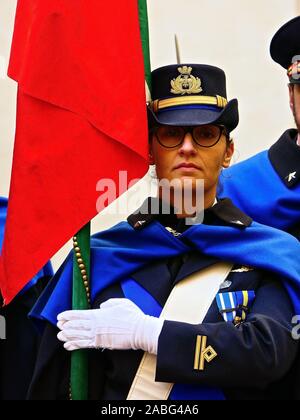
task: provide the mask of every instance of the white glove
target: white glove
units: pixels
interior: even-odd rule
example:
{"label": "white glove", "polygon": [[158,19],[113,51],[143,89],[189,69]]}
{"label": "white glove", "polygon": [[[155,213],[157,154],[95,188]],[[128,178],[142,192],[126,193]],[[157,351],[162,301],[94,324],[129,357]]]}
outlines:
{"label": "white glove", "polygon": [[64,346],[66,350],[71,351],[86,348],[106,348],[112,350],[127,350],[131,349],[135,350],[140,349],[153,354],[157,354],[158,339],[163,326],[163,320],[150,316],[146,315],[131,301],[127,299],[111,299],[100,305],[100,309],[92,310],[77,310],[64,312],[58,315],[58,327],[61,331],[57,336],[59,340],[65,342]]}

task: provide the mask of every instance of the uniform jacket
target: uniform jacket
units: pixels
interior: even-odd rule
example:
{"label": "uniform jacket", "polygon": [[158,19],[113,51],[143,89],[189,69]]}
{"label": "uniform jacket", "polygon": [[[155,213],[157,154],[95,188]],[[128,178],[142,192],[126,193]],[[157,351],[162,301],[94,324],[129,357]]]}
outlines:
{"label": "uniform jacket", "polygon": [[[238,327],[231,322],[225,322],[215,299],[202,325],[194,325],[166,321],[159,337],[156,380],[183,384],[190,392],[191,399],[195,398],[194,386],[216,387],[221,389],[226,399],[259,399],[288,398],[291,369],[297,353],[298,344],[291,336],[291,322],[294,312],[292,303],[282,283],[275,274],[245,266],[235,266],[219,293],[240,292],[255,293],[255,298],[247,309],[247,317]],[[143,355],[143,351],[108,351],[90,350],[90,385],[89,394],[91,399],[102,400],[125,399]],[[28,399],[67,399],[69,390],[70,357],[56,337],[58,331],[54,326],[48,323],[44,333],[35,371],[28,395]],[[174,285],[190,274],[218,262],[217,258],[202,254],[197,251],[192,251],[186,254],[152,262],[132,274],[133,280],[151,294],[160,305],[164,305]],[[207,337],[207,342],[219,355],[210,363],[206,363],[204,371],[194,370],[197,336]],[[205,223],[219,222],[226,224],[232,223],[233,205],[229,201],[224,205],[217,206],[205,214]],[[120,283],[115,283],[102,290],[93,301],[93,307],[98,308],[100,304],[110,298],[125,297]],[[187,229],[185,223],[171,216],[154,216],[150,214],[146,218],[146,224],[151,224],[155,219],[163,226],[170,227],[180,233]],[[128,222],[132,227],[141,226],[146,217],[138,213],[129,217]],[[240,222],[246,227],[252,220],[234,207],[234,213],[238,212]]]}

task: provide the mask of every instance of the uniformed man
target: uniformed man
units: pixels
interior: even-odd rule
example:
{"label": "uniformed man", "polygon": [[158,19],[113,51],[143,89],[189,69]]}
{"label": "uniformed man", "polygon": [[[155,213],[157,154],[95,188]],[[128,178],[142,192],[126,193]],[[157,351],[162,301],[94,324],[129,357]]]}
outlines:
{"label": "uniformed man", "polygon": [[[27,286],[8,306],[1,308],[2,304],[2,298],[0,293],[1,306],[0,304],[0,392],[0,400],[23,400],[25,399],[32,376],[40,338],[35,327],[27,316],[49,280],[53,275],[51,264],[49,262],[32,280]],[[7,209],[7,199],[0,196],[0,251],[2,246],[4,231]]]}
{"label": "uniformed man", "polygon": [[[204,201],[196,202],[196,211],[178,206],[174,199],[177,194],[170,194],[168,202],[163,194],[166,183],[160,184],[157,198],[149,198],[140,210],[112,229],[94,236],[92,242],[91,293],[93,311],[70,311],[72,277],[72,253],[63,265],[32,312],[32,316],[46,321],[40,353],[28,397],[32,399],[69,399],[70,352],[79,349],[90,348],[90,363],[89,398],[99,400],[144,399],[202,400],[285,398],[287,376],[296,356],[297,344],[291,333],[293,315],[300,309],[299,298],[300,261],[293,257],[300,250],[298,241],[288,234],[256,223],[227,199],[217,201],[216,191],[221,169],[229,166],[234,148],[229,136],[238,124],[238,100],[227,101],[225,74],[220,68],[204,65],[166,66],[153,72],[153,101],[149,106],[150,144],[150,162],[156,164],[158,180],[179,181],[178,188],[188,186],[195,203],[198,181],[204,180]],[[204,223],[199,223],[198,215],[204,210]],[[171,210],[164,214],[168,203]]]}
{"label": "uniformed man", "polygon": [[297,17],[284,25],[275,35],[271,43],[271,55],[275,62],[279,63],[287,72],[289,80],[289,86],[290,106],[294,116],[297,129],[287,130],[275,144],[267,151],[261,153],[239,164],[235,165],[228,170],[222,175],[219,191],[220,196],[232,198],[235,204],[245,211],[259,222],[289,231],[300,238],[300,106],[300,17]]}

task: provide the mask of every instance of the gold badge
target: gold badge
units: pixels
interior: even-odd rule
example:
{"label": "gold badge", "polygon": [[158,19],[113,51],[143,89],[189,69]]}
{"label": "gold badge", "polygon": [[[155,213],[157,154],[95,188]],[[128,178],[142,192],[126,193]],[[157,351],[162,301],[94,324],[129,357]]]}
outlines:
{"label": "gold badge", "polygon": [[191,74],[193,69],[187,66],[183,66],[178,68],[179,76],[171,81],[171,88],[172,86],[171,93],[176,95],[195,94],[201,93],[203,90],[201,86],[201,81],[199,77],[195,77]]}
{"label": "gold badge", "polygon": [[197,370],[204,371],[205,367],[205,361],[208,363],[212,362],[218,355],[216,351],[210,346],[207,347],[207,337],[205,336],[197,336],[196,345],[194,364],[194,370]]}

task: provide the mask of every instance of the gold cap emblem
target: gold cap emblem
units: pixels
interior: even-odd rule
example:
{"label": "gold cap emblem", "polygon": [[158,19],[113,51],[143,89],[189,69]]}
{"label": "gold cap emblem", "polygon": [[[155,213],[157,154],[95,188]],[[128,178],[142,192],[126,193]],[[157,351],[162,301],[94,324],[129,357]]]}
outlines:
{"label": "gold cap emblem", "polygon": [[178,72],[181,74],[175,79],[171,80],[171,93],[178,95],[180,94],[183,95],[197,94],[202,92],[203,90],[201,86],[202,83],[199,77],[195,77],[191,74],[193,69],[187,66],[183,66],[178,68]]}

